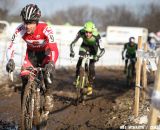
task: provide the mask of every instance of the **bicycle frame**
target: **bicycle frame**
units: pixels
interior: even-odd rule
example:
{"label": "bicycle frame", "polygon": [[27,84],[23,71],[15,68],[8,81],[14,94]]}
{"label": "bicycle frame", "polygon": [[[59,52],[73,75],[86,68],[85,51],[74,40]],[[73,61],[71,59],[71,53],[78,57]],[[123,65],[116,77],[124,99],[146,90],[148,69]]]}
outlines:
{"label": "bicycle frame", "polygon": [[89,70],[89,67],[90,59],[93,59],[93,56],[90,56],[88,52],[86,55],[82,56],[79,57],[82,58],[82,63],[80,67],[80,72],[79,76],[78,76],[76,81],[77,95],[77,101],[79,102],[81,99],[83,103],[85,96],[86,98],[86,93],[87,93],[85,89],[85,87],[89,85],[89,83],[88,79],[89,73],[88,74]]}
{"label": "bicycle frame", "polygon": [[[82,72],[81,70],[83,69],[83,74],[82,83],[80,87],[83,88],[84,88],[85,82],[84,82],[86,78],[86,75],[88,78],[89,74],[87,73],[85,73],[89,71],[89,67],[90,59],[93,59],[93,56],[91,56],[87,53],[86,55],[82,56],[79,57],[82,58],[82,63],[80,67],[80,71]],[[80,75],[79,75],[77,79],[79,82]],[[78,87],[78,83],[77,81],[76,87]]]}

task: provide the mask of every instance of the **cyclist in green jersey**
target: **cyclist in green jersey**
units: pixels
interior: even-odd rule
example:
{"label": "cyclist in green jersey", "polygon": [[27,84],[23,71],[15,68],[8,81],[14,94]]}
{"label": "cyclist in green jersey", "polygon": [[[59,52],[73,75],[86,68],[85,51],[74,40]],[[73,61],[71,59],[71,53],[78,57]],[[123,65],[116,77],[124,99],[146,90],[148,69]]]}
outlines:
{"label": "cyclist in green jersey", "polygon": [[[125,60],[125,64],[124,73],[126,73],[128,63],[128,59],[136,59],[136,55],[137,45],[135,42],[135,38],[134,37],[130,37],[129,40],[129,42],[124,44],[124,47],[122,53],[122,60],[126,59]],[[135,60],[130,60],[133,61],[132,63],[134,67],[135,67]],[[124,58],[124,53],[126,50],[125,56]],[[135,68],[134,69],[135,72]]]}
{"label": "cyclist in green jersey", "polygon": [[[73,47],[74,47],[76,42],[77,42],[79,38],[82,38],[83,40],[79,50],[79,55],[83,56],[84,55],[85,55],[88,50],[90,54],[90,55],[94,55],[94,59],[92,59],[90,60],[89,69],[89,81],[91,85],[92,88],[93,86],[93,85],[95,77],[95,62],[99,60],[99,58],[103,55],[105,51],[104,47],[102,47],[101,37],[100,36],[96,28],[94,23],[91,21],[89,21],[84,24],[84,28],[79,31],[76,37],[72,42],[70,45],[70,57],[74,57],[75,53],[74,54]],[[76,68],[76,79],[79,74],[80,72],[80,67],[82,62],[82,58],[80,57],[77,63]],[[97,53],[99,48],[100,52],[98,55]]]}

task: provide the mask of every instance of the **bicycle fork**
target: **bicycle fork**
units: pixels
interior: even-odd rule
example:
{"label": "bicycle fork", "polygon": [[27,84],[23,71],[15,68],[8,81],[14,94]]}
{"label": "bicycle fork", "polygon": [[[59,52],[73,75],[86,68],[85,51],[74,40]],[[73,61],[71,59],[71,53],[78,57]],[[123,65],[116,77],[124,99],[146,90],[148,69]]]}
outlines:
{"label": "bicycle fork", "polygon": [[[82,81],[80,85],[80,76],[78,76],[76,81],[76,88],[78,88],[78,87],[82,89],[84,88],[84,84],[85,84],[85,76],[82,77]],[[80,87],[79,86],[80,86]]]}

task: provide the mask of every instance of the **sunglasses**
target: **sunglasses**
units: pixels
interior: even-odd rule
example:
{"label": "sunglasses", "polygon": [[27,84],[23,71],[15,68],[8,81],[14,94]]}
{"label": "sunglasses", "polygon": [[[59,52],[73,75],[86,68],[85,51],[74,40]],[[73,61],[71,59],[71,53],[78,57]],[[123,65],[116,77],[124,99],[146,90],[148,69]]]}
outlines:
{"label": "sunglasses", "polygon": [[87,32],[84,33],[92,34],[92,32],[85,31]]}
{"label": "sunglasses", "polygon": [[33,24],[38,23],[36,21],[28,20],[29,21],[24,21],[25,24]]}

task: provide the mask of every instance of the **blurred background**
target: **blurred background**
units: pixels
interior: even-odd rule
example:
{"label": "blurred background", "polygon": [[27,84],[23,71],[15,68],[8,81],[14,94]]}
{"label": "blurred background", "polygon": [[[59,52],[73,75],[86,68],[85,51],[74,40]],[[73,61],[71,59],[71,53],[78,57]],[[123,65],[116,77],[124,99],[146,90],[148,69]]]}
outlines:
{"label": "blurred background", "polygon": [[127,26],[134,26],[141,27],[139,26],[145,27],[149,29],[149,31],[155,32],[159,31],[160,26],[159,22],[160,16],[160,5],[158,0],[103,0],[79,0],[75,1],[69,0],[49,0],[45,1],[39,0],[24,0],[26,1],[18,0],[0,0],[0,16],[1,20],[5,20],[9,22],[21,22],[20,13],[21,9],[27,4],[32,3],[37,4],[41,10],[42,14],[42,20],[49,20],[51,23],[61,25],[68,24],[73,25],[82,26],[86,20],[93,20],[98,28],[102,31],[106,31],[106,26],[110,25]]}
{"label": "blurred background", "polygon": [[[42,14],[41,20],[46,22],[54,28],[55,32],[55,39],[58,44],[60,54],[57,65],[61,67],[68,65],[75,65],[77,60],[76,57],[72,63],[69,57],[69,45],[75,37],[77,32],[81,29],[84,23],[88,20],[92,20],[95,24],[102,37],[102,40],[106,50],[106,52],[102,59],[96,64],[103,66],[118,66],[125,65],[121,59],[121,53],[124,43],[127,42],[129,37],[134,36],[138,41],[138,36],[143,36],[143,43],[148,42],[148,37],[152,37],[152,41],[159,45],[160,37],[160,5],[159,0],[99,0],[78,0],[74,1],[70,0],[49,0],[45,1],[39,0],[24,0],[26,1],[18,0],[0,0],[0,46],[0,55],[1,69],[6,61],[5,56],[5,52],[9,42],[15,29],[21,22],[20,12],[23,7],[30,3],[37,4],[41,10]],[[21,65],[25,52],[25,47],[22,40],[20,40],[18,45],[16,54],[18,58],[16,59],[17,64]],[[75,50],[78,54],[78,48],[81,41],[76,44]]]}

